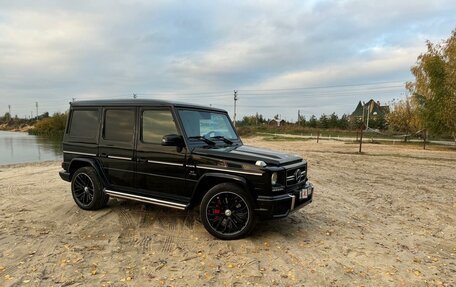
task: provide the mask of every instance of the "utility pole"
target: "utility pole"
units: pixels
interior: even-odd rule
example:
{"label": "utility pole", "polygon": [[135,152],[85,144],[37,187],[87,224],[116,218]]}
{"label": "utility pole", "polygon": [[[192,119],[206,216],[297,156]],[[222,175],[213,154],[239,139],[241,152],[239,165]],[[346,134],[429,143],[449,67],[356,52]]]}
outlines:
{"label": "utility pole", "polygon": [[237,90],[234,90],[234,128],[236,125],[236,103],[238,99],[237,96]]}
{"label": "utility pole", "polygon": [[134,92],[133,94],[133,98],[136,99],[137,97],[137,96]]}
{"label": "utility pole", "polygon": [[9,113],[10,117],[11,115],[11,105],[8,105]]}
{"label": "utility pole", "polygon": [[36,117],[38,121],[38,102],[36,102]]}
{"label": "utility pole", "polygon": [[363,131],[365,127],[364,124],[363,124],[360,130],[360,134],[359,149],[359,153],[362,153],[362,147],[363,135]]}
{"label": "utility pole", "polygon": [[423,134],[423,148],[425,151],[426,147],[427,133],[427,129],[424,129]]}
{"label": "utility pole", "polygon": [[367,108],[367,118],[366,131],[369,127],[368,124],[369,124],[369,120],[370,108],[370,103]]}
{"label": "utility pole", "polygon": [[362,105],[363,109],[362,120],[363,125],[364,123],[364,118],[365,108],[365,104],[363,101],[363,107]]}

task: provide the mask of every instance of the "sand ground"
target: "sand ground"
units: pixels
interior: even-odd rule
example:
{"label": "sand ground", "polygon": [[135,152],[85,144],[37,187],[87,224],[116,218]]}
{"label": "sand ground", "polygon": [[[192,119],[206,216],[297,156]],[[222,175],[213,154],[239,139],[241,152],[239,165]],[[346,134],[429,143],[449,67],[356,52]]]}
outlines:
{"label": "sand ground", "polygon": [[456,152],[446,151],[421,150],[417,148],[364,144],[364,155],[358,155],[356,145],[333,142],[288,141],[272,142],[254,138],[245,140],[247,144],[285,151],[303,156],[309,163],[309,177],[316,187],[314,203],[281,220],[260,222],[252,235],[245,239],[227,242],[214,239],[205,230],[199,221],[197,211],[184,212],[128,201],[111,200],[107,209],[91,212],[78,209],[71,197],[69,184],[58,178],[59,162],[48,162],[0,167],[0,286],[290,286],[456,286]]}

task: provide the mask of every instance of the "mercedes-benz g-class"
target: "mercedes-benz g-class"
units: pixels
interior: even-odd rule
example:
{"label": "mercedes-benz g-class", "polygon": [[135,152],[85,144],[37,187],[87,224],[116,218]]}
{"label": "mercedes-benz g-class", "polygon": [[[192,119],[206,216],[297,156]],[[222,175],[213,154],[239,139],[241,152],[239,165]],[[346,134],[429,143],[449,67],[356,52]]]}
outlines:
{"label": "mercedes-benz g-class", "polygon": [[308,163],[298,156],[243,145],[226,111],[208,107],[154,100],[125,100],[72,101],[63,141],[63,161],[60,175],[62,179],[71,182],[71,190],[75,202],[82,209],[95,210],[106,206],[110,197],[133,200],[184,210],[200,205],[201,220],[208,232],[220,239],[236,239],[246,235],[251,231],[257,219],[281,218],[313,201],[313,186],[308,180]]}

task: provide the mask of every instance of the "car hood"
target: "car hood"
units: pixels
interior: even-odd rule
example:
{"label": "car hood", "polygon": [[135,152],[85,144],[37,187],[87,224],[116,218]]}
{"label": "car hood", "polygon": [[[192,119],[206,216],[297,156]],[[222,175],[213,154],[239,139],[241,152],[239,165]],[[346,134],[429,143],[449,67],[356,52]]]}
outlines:
{"label": "car hood", "polygon": [[275,151],[271,150],[253,147],[244,145],[238,146],[219,147],[203,148],[196,148],[192,151],[195,154],[226,159],[241,161],[253,163],[253,164],[257,161],[264,161],[268,165],[274,165],[278,166],[291,164],[296,163],[302,161],[302,158],[298,156]]}

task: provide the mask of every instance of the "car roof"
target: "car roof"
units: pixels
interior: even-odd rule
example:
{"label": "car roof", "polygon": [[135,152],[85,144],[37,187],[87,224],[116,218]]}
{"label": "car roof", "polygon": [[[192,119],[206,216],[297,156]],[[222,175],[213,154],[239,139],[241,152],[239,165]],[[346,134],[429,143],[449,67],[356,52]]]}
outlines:
{"label": "car roof", "polygon": [[71,107],[92,107],[96,106],[111,107],[128,107],[135,106],[156,107],[169,107],[173,106],[176,107],[189,108],[209,110],[221,112],[226,112],[225,110],[216,108],[198,105],[178,102],[150,99],[106,99],[104,100],[90,100],[78,101],[70,102]]}

